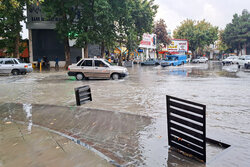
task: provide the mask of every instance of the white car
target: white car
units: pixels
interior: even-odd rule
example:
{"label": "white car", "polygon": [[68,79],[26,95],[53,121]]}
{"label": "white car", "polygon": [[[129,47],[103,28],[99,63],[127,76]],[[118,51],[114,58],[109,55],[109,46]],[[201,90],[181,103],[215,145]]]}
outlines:
{"label": "white car", "polygon": [[239,58],[238,56],[231,56],[227,57],[227,58],[222,60],[222,64],[224,65],[229,64],[233,64],[238,63],[236,62],[240,59]]}
{"label": "white car", "polygon": [[3,74],[8,74],[12,73],[13,75],[24,74],[28,73],[33,71],[32,65],[30,63],[28,64],[29,63],[24,63],[20,60],[16,58],[0,58],[0,73]]}
{"label": "white car", "polygon": [[207,57],[201,57],[199,58],[193,59],[192,62],[195,63],[207,63],[208,59]]}
{"label": "white car", "polygon": [[243,55],[241,56],[240,56],[236,63],[236,65],[237,63],[239,67],[243,67],[247,68],[245,69],[250,68],[250,55]]}
{"label": "white car", "polygon": [[113,78],[111,79],[116,80],[122,78],[123,78],[128,75],[128,71],[127,68],[122,67],[114,65],[113,65],[106,60],[102,59],[92,58],[86,58],[81,60],[76,64],[70,65],[68,68],[69,72],[68,73],[69,76],[75,76],[77,80],[81,80],[91,78],[107,78],[105,79]]}

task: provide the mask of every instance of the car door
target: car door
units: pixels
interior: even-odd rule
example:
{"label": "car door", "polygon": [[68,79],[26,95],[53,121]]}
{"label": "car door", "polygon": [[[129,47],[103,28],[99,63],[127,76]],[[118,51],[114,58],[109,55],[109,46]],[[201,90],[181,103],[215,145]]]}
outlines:
{"label": "car door", "polygon": [[110,78],[110,70],[109,66],[104,63],[103,61],[99,60],[94,60],[94,74],[96,78]]}
{"label": "car door", "polygon": [[81,64],[80,66],[81,70],[80,70],[84,75],[86,77],[93,77],[94,76],[93,72],[94,74],[93,60],[84,60]]}
{"label": "car door", "polygon": [[3,66],[4,60],[0,60],[0,73],[4,73]]}
{"label": "car door", "polygon": [[12,69],[14,69],[15,62],[13,60],[9,59],[8,60],[4,60],[6,61],[2,64],[2,67],[3,73],[11,73]]}
{"label": "car door", "polygon": [[243,56],[239,57],[238,63],[240,66],[244,65],[245,59],[245,58],[246,57]]}

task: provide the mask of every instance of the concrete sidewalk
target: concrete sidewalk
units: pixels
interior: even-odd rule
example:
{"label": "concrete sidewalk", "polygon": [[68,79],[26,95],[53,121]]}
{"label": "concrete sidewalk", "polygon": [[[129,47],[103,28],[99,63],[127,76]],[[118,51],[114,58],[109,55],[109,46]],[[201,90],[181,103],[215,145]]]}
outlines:
{"label": "concrete sidewalk", "polygon": [[70,167],[68,166],[77,167],[84,166],[88,167],[92,166],[99,167],[107,167],[112,165],[102,158],[97,155],[93,152],[85,148],[62,136],[47,131],[41,128],[35,127],[31,127],[31,124],[26,125],[13,122],[8,120],[2,121],[0,119],[0,167],[52,167],[56,166],[65,167]]}
{"label": "concrete sidewalk", "polygon": [[[53,105],[23,104],[8,103],[0,105],[0,120],[6,120],[2,124],[3,128],[2,132],[3,136],[8,134],[8,131],[12,130],[13,132],[12,136],[19,139],[17,143],[15,140],[9,143],[9,147],[18,143],[22,145],[18,151],[20,155],[23,150],[29,152],[32,156],[34,151],[34,156],[36,155],[36,149],[40,150],[44,144],[39,143],[32,145],[39,148],[31,148],[34,150],[27,150],[25,146],[27,142],[34,143],[37,141],[46,141],[50,147],[43,153],[46,153],[49,149],[48,159],[55,164],[58,162],[57,166],[61,166],[61,160],[59,160],[65,156],[64,147],[68,146],[63,144],[70,139],[73,140],[80,145],[72,147],[72,154],[69,155],[74,162],[82,161],[76,164],[82,164],[86,160],[79,160],[77,151],[75,152],[81,145],[100,156],[99,160],[96,156],[86,162],[93,163],[93,165],[86,165],[88,166],[106,166],[108,161],[111,164],[119,166],[125,166],[133,164],[135,166],[141,163],[142,153],[141,155],[142,149],[139,143],[140,133],[144,131],[147,126],[151,124],[151,118],[149,117],[117,112],[84,108],[80,107],[65,107]],[[87,157],[92,156],[85,149],[83,154],[87,154]],[[65,140],[58,145],[55,139],[61,140]],[[54,159],[60,159],[56,162],[49,154],[54,155]],[[6,121],[12,121],[17,123],[12,123],[8,125]],[[39,159],[39,157],[32,157],[31,155],[31,160]],[[30,128],[30,132],[23,132],[24,130]],[[60,136],[50,133],[51,131],[62,136]],[[55,152],[60,152],[59,157],[56,157],[57,153]],[[8,141],[8,136],[3,139]],[[70,147],[66,152],[71,152]],[[16,124],[20,122],[25,125]],[[26,134],[25,135],[23,140],[22,134]],[[102,161],[101,158],[106,160],[106,162]],[[63,139],[62,135],[68,139]],[[6,155],[3,151],[1,155]],[[21,130],[17,128],[21,126]],[[3,130],[9,128],[11,130]],[[6,145],[3,142],[2,145]],[[5,162],[7,160],[1,160]],[[9,159],[7,162],[11,162]]]}

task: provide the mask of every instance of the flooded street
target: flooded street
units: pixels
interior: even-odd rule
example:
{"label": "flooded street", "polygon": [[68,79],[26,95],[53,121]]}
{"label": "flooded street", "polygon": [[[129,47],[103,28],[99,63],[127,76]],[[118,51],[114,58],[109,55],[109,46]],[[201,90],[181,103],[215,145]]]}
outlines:
{"label": "flooded street", "polygon": [[[74,77],[68,77],[66,71],[52,72],[36,72],[23,76],[0,76],[0,120],[12,119],[26,123],[31,127],[35,124],[62,132],[62,130],[76,134],[85,140],[97,143],[92,145],[99,151],[103,149],[109,150],[116,161],[123,165],[142,166],[204,166],[203,164],[189,159],[169,150],[168,145],[166,115],[166,95],[174,96],[206,105],[207,137],[215,139],[231,145],[231,147],[225,150],[209,147],[207,151],[207,166],[250,166],[250,90],[249,86],[250,82],[250,73],[241,69],[238,71],[237,66],[228,66],[222,67],[220,62],[210,62],[207,64],[189,64],[177,67],[142,67],[138,65],[128,68],[129,72],[129,76],[122,80],[117,81],[111,80],[90,80],[76,81]],[[93,101],[86,104],[80,107],[75,107],[75,95],[74,88],[84,85],[89,85],[91,88]],[[28,119],[27,113],[24,112],[24,107],[33,106],[33,114],[32,119]],[[99,110],[112,111],[113,115],[106,112],[103,116],[92,122],[87,121],[98,117]],[[5,124],[1,122],[1,129],[0,133],[4,135]],[[56,125],[50,124],[53,119],[61,120]],[[0,156],[0,167],[3,161]],[[1,139],[0,147],[4,146]],[[91,116],[91,109],[95,110]],[[93,125],[93,128],[87,125]]]}

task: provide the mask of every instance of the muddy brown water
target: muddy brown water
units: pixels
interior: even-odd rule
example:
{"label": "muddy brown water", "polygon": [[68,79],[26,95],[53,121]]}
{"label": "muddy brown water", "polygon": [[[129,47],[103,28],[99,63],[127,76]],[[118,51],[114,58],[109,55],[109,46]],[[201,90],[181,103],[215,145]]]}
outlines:
{"label": "muddy brown water", "polygon": [[84,105],[83,108],[91,108],[129,113],[151,117],[153,121],[143,130],[139,132],[138,143],[138,148],[141,153],[140,166],[204,166],[196,161],[190,160],[169,151],[167,142],[166,121],[166,99],[165,95],[171,95],[207,105],[207,136],[214,139],[219,140],[231,145],[229,149],[223,151],[215,149],[208,150],[208,158],[207,166],[250,166],[250,124],[250,73],[241,69],[238,72],[236,66],[228,66],[222,67],[219,62],[210,62],[207,64],[190,64],[178,67],[161,68],[160,66],[156,67],[142,67],[138,64],[129,69],[129,77],[119,81],[107,80],[97,80],[77,81],[73,78],[66,75],[66,71],[52,72],[34,72],[28,75],[22,76],[0,76],[0,103],[41,104],[47,105],[70,106],[75,106],[74,92],[74,88],[83,85],[90,85],[92,92],[93,101]]}

